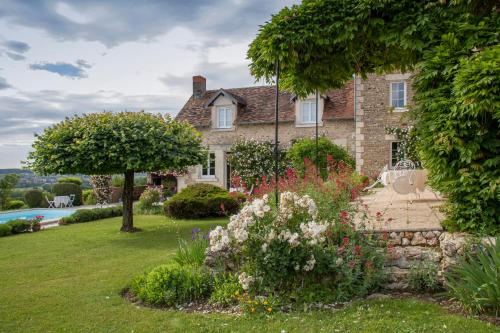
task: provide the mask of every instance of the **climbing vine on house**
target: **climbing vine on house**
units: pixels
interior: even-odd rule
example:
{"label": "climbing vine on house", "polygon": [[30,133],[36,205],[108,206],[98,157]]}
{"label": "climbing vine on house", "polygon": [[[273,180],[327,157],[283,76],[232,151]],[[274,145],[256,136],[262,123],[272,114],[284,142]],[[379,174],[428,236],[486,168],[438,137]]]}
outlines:
{"label": "climbing vine on house", "polygon": [[398,157],[398,160],[409,159],[415,163],[416,167],[420,168],[421,164],[417,149],[418,137],[417,132],[413,126],[398,127],[396,126],[387,126],[385,129],[387,134],[395,136],[396,140],[400,142],[397,153]]}

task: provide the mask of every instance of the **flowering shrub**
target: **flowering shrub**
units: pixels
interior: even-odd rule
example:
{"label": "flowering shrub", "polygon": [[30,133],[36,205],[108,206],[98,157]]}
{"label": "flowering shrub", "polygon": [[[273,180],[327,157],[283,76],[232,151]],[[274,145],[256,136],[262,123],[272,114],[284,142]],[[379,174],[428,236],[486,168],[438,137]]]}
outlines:
{"label": "flowering shrub", "polygon": [[[228,258],[227,253],[232,254],[228,257],[234,264],[243,290],[258,295],[273,293],[284,294],[291,290],[299,290],[315,285],[328,290],[331,300],[346,300],[354,296],[363,295],[377,287],[381,279],[380,269],[383,262],[382,255],[374,248],[368,236],[354,230],[349,211],[343,211],[334,219],[327,219],[330,215],[323,203],[320,208],[309,194],[302,195],[288,191],[281,193],[278,207],[271,202],[267,194],[246,204],[238,214],[231,217],[227,228],[218,227],[210,233],[210,256]],[[325,301],[323,293],[320,300]]]}

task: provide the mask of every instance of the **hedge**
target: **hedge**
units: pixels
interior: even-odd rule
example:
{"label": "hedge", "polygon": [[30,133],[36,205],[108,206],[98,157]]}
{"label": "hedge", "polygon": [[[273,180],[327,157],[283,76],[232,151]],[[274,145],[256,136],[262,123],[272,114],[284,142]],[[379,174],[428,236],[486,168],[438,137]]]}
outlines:
{"label": "hedge", "polygon": [[67,217],[62,218],[59,224],[63,225],[70,224],[81,223],[103,219],[108,218],[115,217],[123,215],[122,206],[115,206],[111,207],[104,208],[84,209],[80,209],[71,215]]}
{"label": "hedge", "polygon": [[44,195],[42,191],[38,189],[31,189],[27,191],[26,191],[24,195],[24,199],[25,199],[27,205],[31,208],[46,207],[47,205]]}
{"label": "hedge", "polygon": [[213,185],[201,184],[190,185],[164,203],[165,214],[171,217],[183,219],[196,218],[217,217],[238,213],[241,202],[244,200],[242,195],[231,195],[227,190]]}
{"label": "hedge", "polygon": [[80,186],[73,183],[57,183],[52,186],[52,192],[53,192],[55,196],[68,196],[72,194],[76,195],[75,196],[75,199],[73,203],[73,205],[77,206],[82,205],[82,190]]}

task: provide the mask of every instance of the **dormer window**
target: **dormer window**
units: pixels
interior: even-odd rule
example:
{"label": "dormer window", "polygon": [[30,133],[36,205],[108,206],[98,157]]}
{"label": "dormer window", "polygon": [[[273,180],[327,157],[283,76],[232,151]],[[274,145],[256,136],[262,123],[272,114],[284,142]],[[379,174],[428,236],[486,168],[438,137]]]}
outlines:
{"label": "dormer window", "polygon": [[217,109],[217,128],[231,128],[233,123],[232,114],[232,108],[229,106],[218,106]]}
{"label": "dormer window", "polygon": [[315,99],[309,99],[301,101],[300,116],[301,123],[305,124],[309,124],[317,122],[316,121],[316,103]]}

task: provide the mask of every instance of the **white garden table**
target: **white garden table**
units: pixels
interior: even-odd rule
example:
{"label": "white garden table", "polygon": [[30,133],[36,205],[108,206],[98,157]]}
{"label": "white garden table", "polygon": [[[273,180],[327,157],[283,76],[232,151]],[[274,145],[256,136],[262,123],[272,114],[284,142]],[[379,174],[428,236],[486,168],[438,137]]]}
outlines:
{"label": "white garden table", "polygon": [[62,206],[67,207],[70,201],[70,196],[55,196],[54,199],[54,205],[56,208],[60,208]]}
{"label": "white garden table", "polygon": [[[403,194],[413,193],[418,194],[418,192],[424,192],[426,188],[427,174],[427,170],[422,170],[412,170],[405,176],[404,181],[398,180],[400,176],[398,170],[389,170],[382,172],[380,179],[381,183],[388,188],[398,193]],[[403,184],[403,182],[406,183],[408,184]]]}

